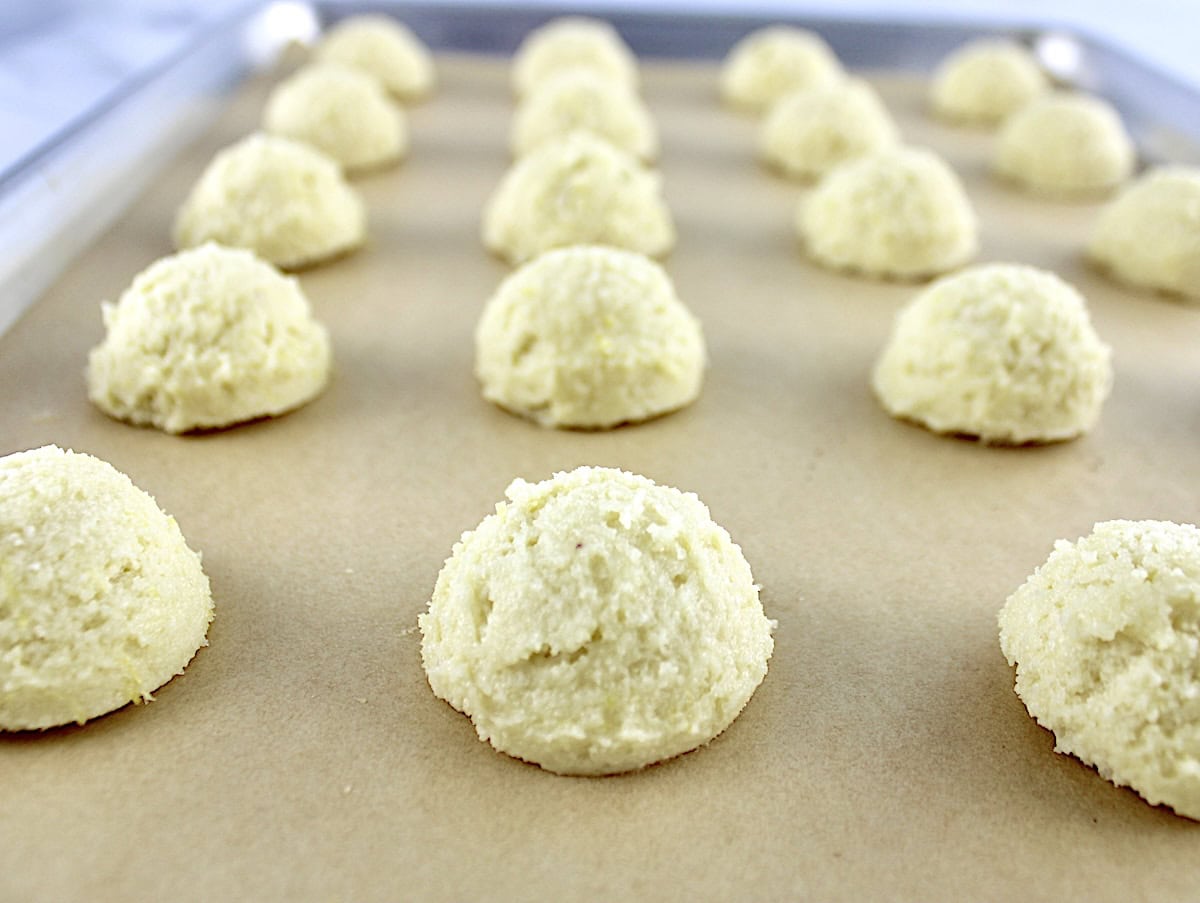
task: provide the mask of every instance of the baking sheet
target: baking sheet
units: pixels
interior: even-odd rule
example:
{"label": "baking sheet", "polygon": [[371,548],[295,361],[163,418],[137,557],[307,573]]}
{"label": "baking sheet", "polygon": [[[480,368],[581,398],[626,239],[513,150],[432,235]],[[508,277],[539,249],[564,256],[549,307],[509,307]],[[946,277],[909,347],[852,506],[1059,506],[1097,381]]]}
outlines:
{"label": "baking sheet", "polygon": [[[1200,882],[1196,825],[1112,786],[1075,760],[1053,754],[1053,739],[1025,714],[998,646],[995,613],[1059,537],[1076,537],[1109,517],[1199,519],[1197,307],[1110,285],[1080,262],[1079,249],[1098,205],[1047,203],[995,184],[985,174],[990,137],[928,121],[917,77],[886,75],[874,79],[910,142],[936,147],[962,172],[983,221],[981,260],[1021,260],[1056,270],[1088,296],[1099,333],[1114,346],[1116,385],[1097,430],[1075,443],[1002,450],[937,436],[885,416],[866,387],[870,366],[912,285],[867,281],[818,269],[797,252],[790,221],[801,190],[754,163],[754,122],[717,105],[715,63],[646,63],[643,91],[663,134],[662,171],[680,242],[666,263],[681,296],[704,322],[712,364],[702,396],[692,408],[647,424],[604,433],[548,432],[484,403],[471,376],[473,323],[507,268],[484,253],[478,238],[479,211],[506,167],[505,136],[512,109],[501,59],[443,55],[437,96],[411,112],[412,156],[401,168],[358,181],[370,209],[372,242],[363,252],[300,277],[317,315],[331,328],[337,371],[328,392],[300,412],[218,433],[179,438],[110,421],[87,403],[81,374],[87,352],[103,335],[98,308],[169,247],[172,213],[213,153],[254,127],[268,83],[248,83],[216,127],[178,161],[0,342],[0,454],[52,442],[106,458],[159,500],[203,556],[218,608],[205,650],[147,706],[131,706],[82,727],[0,737],[0,898],[8,900],[921,899],[1186,899]],[[490,511],[511,478],[540,479],[583,463],[623,467],[697,493],[743,548],[779,628],[769,674],[741,716],[712,746],[636,774],[598,779],[560,778],[498,754],[477,740],[468,720],[432,696],[422,674],[415,622],[452,543]]]}

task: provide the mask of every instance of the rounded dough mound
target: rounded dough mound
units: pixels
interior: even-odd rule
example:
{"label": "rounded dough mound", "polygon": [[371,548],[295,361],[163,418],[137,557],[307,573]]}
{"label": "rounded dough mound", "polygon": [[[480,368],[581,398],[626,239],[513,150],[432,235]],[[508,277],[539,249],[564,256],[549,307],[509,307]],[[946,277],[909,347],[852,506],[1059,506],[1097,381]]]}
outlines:
{"label": "rounded dough mound", "polygon": [[892,147],[898,140],[898,128],[876,93],[867,83],[857,79],[847,79],[825,86],[800,90],[785,96],[772,107],[760,130],[759,151],[762,158],[788,175],[805,179],[821,176],[844,162]]}
{"label": "rounded dough mound", "polygon": [[898,147],[851,161],[831,171],[807,199],[800,202],[796,227],[812,258],[827,266],[882,277],[921,278],[950,270],[968,261],[977,251],[977,220],[959,178],[945,162],[930,150]]}
{"label": "rounded dough mound", "polygon": [[743,38],[731,49],[722,66],[720,77],[720,91],[723,98],[732,105],[751,110],[763,110],[793,91],[827,85],[842,78],[844,74],[841,64],[826,42],[814,32],[790,26],[775,25],[757,30]]}
{"label": "rounded dough mound", "polygon": [[264,259],[283,268],[298,268],[338,256],[362,245],[366,235],[366,212],[361,199],[346,182],[336,161],[306,145],[283,137],[254,134],[216,154],[179,210],[175,224],[175,245],[182,250],[210,241],[251,250]]}
{"label": "rounded dough mound", "polygon": [[378,81],[359,70],[335,63],[321,63],[305,67],[276,87],[268,98],[263,123],[265,131],[310,144],[334,159],[348,171],[377,168],[398,161],[407,150],[407,132],[401,110],[389,101]]}
{"label": "rounded dough mound", "polygon": [[328,380],[331,354],[327,330],[313,319],[297,280],[284,276],[248,252],[210,244],[157,261],[136,277],[116,305],[102,305],[106,337],[89,355],[87,378],[90,399],[110,416],[137,424],[149,424],[171,433],[225,426],[294,409],[319,394]]}
{"label": "rounded dough mound", "polygon": [[1152,804],[1165,803],[1181,815],[1200,820],[1200,530],[1193,525],[1158,521],[1112,521],[1097,524],[1091,534],[1073,543],[1060,539],[1046,562],[1008,599],[999,616],[1000,644],[1007,660],[1016,666],[1015,689],[1033,718],[1055,734],[1057,752],[1075,755],[1117,785],[1128,785]]}
{"label": "rounded dough mound", "polygon": [[1109,350],[1092,328],[1084,300],[1075,289],[1051,273],[1020,265],[995,264],[977,267],[937,281],[899,312],[889,341],[874,369],[873,388],[885,408],[894,416],[918,421],[935,432],[971,435],[990,443],[1009,444],[1060,441],[1082,434],[1094,425],[1113,382]]}
{"label": "rounded dough mound", "polygon": [[524,155],[550,139],[562,137],[574,131],[587,131],[648,162],[658,154],[657,132],[649,112],[636,94],[621,84],[607,79],[590,68],[574,68],[553,74],[526,97],[514,115],[510,138],[511,149],[516,156]]}
{"label": "rounded dough mound", "polygon": [[476,330],[476,372],[487,399],[546,426],[600,428],[644,420],[690,404],[700,392],[706,356],[700,324],[677,298],[669,277],[660,266],[638,253],[597,246],[581,246],[547,252],[508,277],[486,305]]}
{"label": "rounded dough mound", "polygon": [[1088,246],[1089,257],[1126,283],[1200,298],[1200,168],[1169,166],[1150,171],[1130,185],[1101,212]]}
{"label": "rounded dough mound", "polygon": [[656,256],[667,253],[675,243],[675,232],[671,215],[661,196],[659,176],[641,166],[637,159],[602,139],[580,131],[559,139],[549,141],[513,164],[488,202],[483,214],[483,240],[487,248],[515,265],[553,248],[584,243],[606,244]]}
{"label": "rounded dough mound", "polygon": [[946,119],[986,125],[997,124],[1050,87],[1049,81],[1030,52],[1015,42],[999,39],[982,39],[968,43],[948,56],[934,73],[931,91],[931,100],[934,111]]}
{"label": "rounded dough mound", "polygon": [[583,67],[591,70],[606,81],[620,85],[631,91],[637,91],[639,80],[636,59],[613,26],[602,20],[578,16],[567,16],[554,19],[529,33],[515,52],[512,69],[513,90],[519,98],[537,90],[539,85],[556,73],[567,69]]}
{"label": "rounded dough mound", "polygon": [[174,519],[160,510],[153,499],[105,461],[50,446],[0,457],[0,673],[0,730],[41,729],[91,719],[130,703],[152,700],[151,693],[184,669],[205,640],[214,607],[199,555],[189,549]]}
{"label": "rounded dough mound", "polygon": [[429,51],[407,26],[385,15],[360,15],[350,17],[340,22],[327,33],[316,49],[316,56],[319,60],[344,64],[364,71],[377,79],[388,92],[404,100],[416,100],[428,94],[433,88],[436,80],[434,67]]}
{"label": "rounded dough mound", "polygon": [[420,616],[423,662],[433,692],[472,719],[479,736],[498,750],[561,774],[607,774],[634,770],[707,744],[736,718],[766,674],[774,623],[765,617],[749,567],[740,550],[696,496],[618,470],[583,467],[533,485],[517,478],[505,491],[509,500],[460,539],[439,575],[427,612]]}

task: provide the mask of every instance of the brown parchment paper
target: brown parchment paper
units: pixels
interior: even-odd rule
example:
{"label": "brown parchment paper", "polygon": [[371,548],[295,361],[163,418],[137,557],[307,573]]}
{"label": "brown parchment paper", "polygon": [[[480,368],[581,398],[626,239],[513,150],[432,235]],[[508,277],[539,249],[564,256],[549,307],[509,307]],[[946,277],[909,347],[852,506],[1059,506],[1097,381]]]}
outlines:
{"label": "brown parchment paper", "polygon": [[[599,434],[546,431],[484,403],[472,378],[472,330],[483,303],[507,271],[478,241],[480,208],[508,164],[505,139],[511,111],[504,60],[445,57],[437,96],[411,111],[412,155],[402,167],[358,181],[371,215],[371,244],[359,254],[301,275],[316,313],[332,330],[337,375],[325,395],[296,413],[218,433],[177,438],[111,421],[87,404],[82,376],[86,353],[102,336],[98,302],[116,298],[141,268],[168,252],[172,213],[213,152],[254,127],[268,84],[247,84],[223,117],[0,342],[0,454],[53,442],[110,460],[175,516],[210,574],[217,607],[208,647],[147,706],[131,706],[82,727],[0,737],[0,898],[8,901],[207,900],[535,900],[1194,899],[1200,884],[1200,828],[1053,752],[1053,737],[1027,717],[997,644],[996,611],[1061,537],[1075,538],[1109,517],[1200,519],[1197,443],[1200,432],[1200,309],[1109,284],[1081,263],[1080,248],[1098,205],[1044,202],[991,182],[987,173],[990,136],[928,121],[919,80],[885,75],[875,79],[909,141],[941,150],[962,174],[982,218],[982,260],[1021,260],[1056,270],[1088,296],[1098,331],[1115,347],[1116,386],[1097,430],[1079,441],[1043,448],[998,449],[935,435],[885,416],[868,391],[868,372],[897,310],[917,288],[825,272],[805,260],[792,236],[793,209],[803,191],[754,162],[755,122],[716,103],[716,65],[646,63],[643,91],[663,134],[662,171],[680,242],[666,263],[681,296],[704,322],[712,362],[703,393],[692,408],[644,425]],[[452,543],[490,511],[512,477],[539,479],[583,463],[619,466],[697,493],[743,548],[779,628],[769,675],[736,723],[707,748],[637,774],[601,779],[560,778],[496,753],[477,739],[468,720],[432,696],[421,671],[416,621]]]}

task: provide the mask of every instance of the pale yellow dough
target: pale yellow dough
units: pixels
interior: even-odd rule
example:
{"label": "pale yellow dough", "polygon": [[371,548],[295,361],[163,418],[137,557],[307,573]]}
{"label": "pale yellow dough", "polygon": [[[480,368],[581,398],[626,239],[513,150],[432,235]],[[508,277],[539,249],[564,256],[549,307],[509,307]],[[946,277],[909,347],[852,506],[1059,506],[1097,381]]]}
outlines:
{"label": "pale yellow dough", "polygon": [[1074,542],[1059,540],[1045,563],[1008,599],[999,616],[1000,643],[1006,659],[1016,667],[1015,689],[1033,718],[1055,734],[1057,752],[1075,755],[1113,783],[1130,787],[1151,803],[1168,805],[1181,815],[1200,820],[1200,531],[1195,526],[1161,521],[1112,521],[1096,524],[1092,533]]}
{"label": "pale yellow dough", "polygon": [[158,261],[136,277],[117,303],[102,305],[106,337],[89,355],[87,377],[89,397],[97,406],[115,418],[176,433],[199,429],[221,427],[294,409],[320,393],[329,378],[331,354],[327,331],[313,319],[298,282],[244,251],[208,244]]}
{"label": "pale yellow dough", "polygon": [[527,96],[553,75],[569,68],[588,68],[605,81],[617,84],[631,91],[637,91],[639,78],[636,59],[614,27],[602,20],[579,16],[567,16],[554,19],[530,32],[524,39],[515,54],[512,67],[512,86],[517,97]]}
{"label": "pale yellow dough", "polygon": [[548,427],[604,428],[643,420],[690,404],[699,395],[707,356],[699,322],[677,298],[671,281],[660,265],[637,253],[599,246],[579,246],[546,252],[508,277],[487,304],[476,329],[476,372],[487,399]]}
{"label": "pale yellow dough", "polygon": [[471,718],[480,737],[500,751],[562,774],[611,774],[638,769],[704,745],[730,726],[764,678],[773,647],[773,622],[766,618],[749,567],[740,549],[697,497],[620,470],[584,467],[535,484],[516,479],[505,492],[509,500],[459,540],[438,577],[427,611],[420,616],[423,664],[434,693]]}
{"label": "pale yellow dough", "polygon": [[214,610],[208,580],[201,568],[200,556],[188,548],[175,520],[160,510],[154,500],[109,464],[90,456],[50,446],[0,457],[0,667],[0,731],[40,729],[91,719],[133,702],[150,701],[152,692],[181,672],[205,641]]}
{"label": "pale yellow dough", "polygon": [[316,48],[316,58],[323,61],[340,63],[361,69],[379,81],[387,91],[405,101],[417,100],[428,94],[436,83],[436,74],[432,58],[427,48],[406,25],[388,16],[368,14],[349,17],[341,21],[330,30]]}
{"label": "pale yellow dough", "polygon": [[735,44],[726,57],[720,72],[720,93],[727,102],[734,106],[755,111],[765,110],[786,95],[798,90],[831,84],[844,76],[842,66],[826,42],[814,32],[792,26],[774,25],[754,31]]}
{"label": "pale yellow dough", "polygon": [[1050,88],[1049,81],[1031,53],[1019,44],[1003,39],[986,38],[970,42],[952,53],[943,61],[934,73],[931,91],[931,104],[936,113],[949,120],[984,125],[995,125]]}

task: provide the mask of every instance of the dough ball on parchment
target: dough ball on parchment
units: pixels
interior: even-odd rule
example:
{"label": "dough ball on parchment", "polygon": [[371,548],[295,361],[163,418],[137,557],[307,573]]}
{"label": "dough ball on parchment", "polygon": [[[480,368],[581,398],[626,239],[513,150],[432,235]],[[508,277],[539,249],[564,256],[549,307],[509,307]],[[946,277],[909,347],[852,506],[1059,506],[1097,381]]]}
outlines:
{"label": "dough ball on parchment", "polygon": [[766,618],[749,567],[739,548],[696,496],[616,469],[584,467],[533,485],[517,478],[505,491],[509,500],[459,540],[438,577],[427,612],[420,616],[423,662],[433,692],[470,717],[479,735],[498,750],[562,774],[607,774],[634,770],[706,744],[732,723],[764,677],[773,647],[773,622]]}
{"label": "dough ball on parchment", "polygon": [[664,269],[639,253],[598,246],[577,246],[547,252],[510,275],[487,303],[476,330],[476,372],[487,399],[546,426],[600,429],[643,420],[686,406],[699,395],[706,360],[705,345],[699,322],[678,299]]}
{"label": "dough ball on parchment", "polygon": [[434,66],[429,51],[407,26],[386,15],[360,15],[343,19],[327,33],[316,48],[316,58],[323,61],[341,63],[363,70],[378,80],[388,92],[406,101],[416,100],[426,95],[433,89],[436,79]]}
{"label": "dough ball on parchment", "polygon": [[674,223],[661,194],[660,176],[644,168],[634,157],[606,141],[584,132],[575,132],[559,139],[551,139],[515,163],[486,204],[483,216],[483,240],[487,248],[515,265],[553,248],[582,243],[606,244],[654,256],[666,254],[675,243]]}
{"label": "dough ball on parchment", "polygon": [[603,79],[634,91],[638,89],[639,79],[636,59],[613,26],[602,20],[580,16],[567,16],[554,19],[530,32],[524,39],[515,54],[512,67],[513,90],[519,98],[530,94],[553,75],[566,69],[583,67],[591,70]]}
{"label": "dough ball on parchment", "polygon": [[996,125],[1050,87],[1049,81],[1032,54],[1018,43],[1004,39],[986,38],[970,42],[952,53],[942,62],[934,73],[931,90],[931,103],[935,112],[946,119],[983,125]]}
{"label": "dough ball on parchment", "polygon": [[150,701],[152,692],[181,672],[205,641],[214,606],[199,555],[188,548],[175,520],[160,510],[154,500],[109,464],[90,456],[48,446],[0,457],[0,730],[41,729],[91,719],[133,702]]}
{"label": "dough ball on parchment", "polygon": [[89,354],[87,373],[89,397],[97,406],[115,418],[175,433],[230,425],[295,409],[320,393],[329,378],[331,351],[326,329],[314,320],[297,280],[285,276],[247,251],[208,244],[157,261],[137,276],[116,304],[102,305],[106,336]]}
{"label": "dough ball on parchment", "polygon": [[831,171],[798,207],[797,230],[811,257],[826,266],[879,277],[922,278],[944,272],[967,262],[977,251],[977,220],[965,191],[955,172],[935,153],[923,149],[900,147],[853,160]]}
{"label": "dough ball on parchment", "polygon": [[827,85],[843,77],[844,73],[841,64],[826,42],[817,33],[792,26],[774,25],[754,31],[736,43],[726,57],[720,72],[720,93],[727,102],[734,106],[754,111],[765,110],[782,97],[796,90]]}
{"label": "dough ball on parchment", "polygon": [[885,408],[894,416],[917,421],[935,432],[970,435],[998,445],[1069,440],[1093,427],[1113,383],[1109,349],[1094,332],[1082,295],[1054,274],[1023,265],[993,264],[975,267],[935,282],[898,313],[891,336],[873,371],[873,389]]}
{"label": "dough ball on parchment", "polygon": [[1193,819],[1200,819],[1200,531],[1193,525],[1160,521],[1111,521],[1097,524],[1091,534],[1074,542],[1059,540],[1045,563],[1008,599],[999,616],[1000,644],[1007,660],[1016,666],[1015,689],[1033,718],[1055,734],[1056,751],[1077,756],[1115,784],[1129,786],[1152,804],[1164,804]]}

